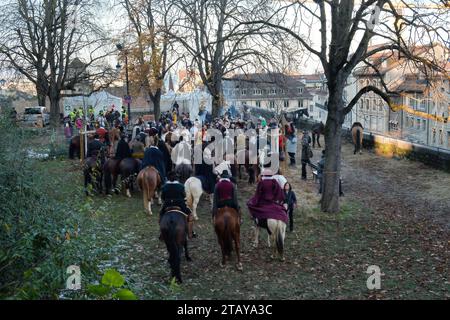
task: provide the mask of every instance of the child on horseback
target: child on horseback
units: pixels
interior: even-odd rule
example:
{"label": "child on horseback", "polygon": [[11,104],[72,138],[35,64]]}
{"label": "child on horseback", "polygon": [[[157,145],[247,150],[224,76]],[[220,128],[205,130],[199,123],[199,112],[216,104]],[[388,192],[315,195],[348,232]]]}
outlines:
{"label": "child on horseback", "polygon": [[227,170],[223,170],[219,180],[215,186],[214,190],[213,203],[212,218],[214,224],[214,220],[217,209],[227,206],[233,208],[237,211],[240,220],[240,224],[242,224],[242,219],[237,197],[237,192],[236,187],[231,181],[230,176]]}
{"label": "child on horseback", "polygon": [[[175,210],[175,208],[179,208],[179,210],[186,214],[188,223],[188,229],[192,230],[193,222],[192,211],[187,207],[185,199],[186,198],[186,194],[184,185],[179,182],[177,174],[174,170],[168,173],[168,180],[162,188],[161,193],[161,199],[163,202],[160,212],[159,222],[161,218],[165,212],[169,209]],[[192,238],[193,237],[197,237],[197,235],[192,231]]]}

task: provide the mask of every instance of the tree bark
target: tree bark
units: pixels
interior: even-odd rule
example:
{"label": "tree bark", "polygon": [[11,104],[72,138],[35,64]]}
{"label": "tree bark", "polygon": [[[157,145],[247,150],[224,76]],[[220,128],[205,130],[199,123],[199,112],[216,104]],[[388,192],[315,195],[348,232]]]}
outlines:
{"label": "tree bark", "polygon": [[153,114],[154,112],[155,121],[158,121],[160,117],[161,111],[160,105],[161,97],[161,93],[162,93],[161,89],[157,89],[153,96],[150,93],[150,98],[153,104]]}
{"label": "tree bark", "polygon": [[343,111],[344,103],[342,99],[343,93],[343,89],[333,88],[330,91],[328,106],[328,116],[325,128],[325,144],[326,148],[324,173],[323,190],[321,202],[321,210],[324,212],[335,213],[339,213],[340,209],[339,200],[339,183],[341,167],[341,161],[342,127],[344,116]]}
{"label": "tree bark", "polygon": [[212,95],[212,118],[219,117],[219,113],[222,107],[223,107],[222,88],[222,84],[221,79],[217,79],[213,85],[212,83],[213,90],[214,91],[209,93]]}
{"label": "tree bark", "polygon": [[53,127],[57,127],[59,124],[60,112],[60,108],[59,104],[60,100],[60,95],[54,92],[49,95],[50,105],[50,125]]}

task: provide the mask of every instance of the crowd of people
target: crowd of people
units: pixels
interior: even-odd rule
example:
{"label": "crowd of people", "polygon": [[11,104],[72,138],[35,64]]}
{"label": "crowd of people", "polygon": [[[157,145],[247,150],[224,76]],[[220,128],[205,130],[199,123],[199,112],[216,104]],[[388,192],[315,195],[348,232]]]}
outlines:
{"label": "crowd of people", "polygon": [[[256,144],[257,150],[266,150],[279,155],[279,160],[289,162],[289,166],[296,169],[296,162],[298,146],[298,137],[297,130],[291,122],[278,120],[274,118],[266,119],[261,117],[256,120],[245,121],[239,118],[231,118],[229,113],[214,119],[191,117],[189,113],[180,111],[175,104],[172,110],[162,113],[158,121],[145,122],[142,117],[138,117],[132,125],[128,126],[128,118],[124,110],[121,115],[117,110],[111,109],[104,114],[101,112],[95,117],[90,108],[88,129],[95,129],[94,139],[88,144],[88,157],[102,146],[109,148],[111,156],[119,160],[130,157],[141,159],[141,169],[151,166],[156,168],[163,182],[162,199],[167,203],[161,212],[170,204],[184,204],[184,187],[175,169],[178,164],[185,163],[191,164],[195,175],[201,179],[204,191],[213,196],[213,217],[218,208],[225,206],[235,208],[241,217],[241,209],[237,199],[237,189],[236,180],[229,168],[220,172],[214,170],[220,163],[203,161],[195,164],[192,150],[199,147],[207,157],[206,146],[215,139],[208,136],[208,129],[215,129],[222,134],[224,149],[231,147],[235,153],[238,143],[243,143],[248,150],[250,144]],[[253,218],[262,219],[272,216],[289,222],[290,231],[293,231],[293,213],[298,201],[291,185],[282,174],[281,169],[275,172],[266,164],[260,173],[255,195],[248,201],[247,206]],[[311,137],[306,129],[301,137],[301,177],[306,181],[307,167],[312,158]],[[85,119],[79,109],[70,113],[66,128],[74,125],[80,130],[79,120]],[[318,164],[319,192],[322,191],[324,156]],[[253,129],[259,138],[249,137],[244,134],[248,129]],[[271,138],[271,129],[279,128],[280,132],[275,140]],[[111,141],[111,131],[117,132],[117,141]],[[236,140],[228,134],[233,128],[236,133]],[[188,215],[190,210],[187,206],[180,205]],[[209,157],[215,157],[210,152]]]}

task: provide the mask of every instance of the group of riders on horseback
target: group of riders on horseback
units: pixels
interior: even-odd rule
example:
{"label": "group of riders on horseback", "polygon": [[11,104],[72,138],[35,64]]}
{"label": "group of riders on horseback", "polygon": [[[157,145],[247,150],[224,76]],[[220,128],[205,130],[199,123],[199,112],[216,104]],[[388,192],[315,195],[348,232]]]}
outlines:
{"label": "group of riders on horseback", "polygon": [[[283,246],[286,224],[290,221],[291,232],[293,227],[292,213],[296,199],[291,187],[279,169],[274,171],[270,163],[261,164],[259,156],[274,154],[282,161],[283,141],[281,135],[276,148],[271,147],[269,138],[261,144],[260,140],[238,135],[237,142],[241,137],[245,140],[244,163],[237,164],[226,157],[217,162],[202,161],[193,165],[192,149],[201,148],[204,154],[208,154],[208,143],[207,130],[213,128],[222,133],[226,144],[229,129],[236,129],[242,133],[250,129],[255,129],[258,135],[266,134],[270,136],[268,129],[281,127],[286,135],[295,135],[295,128],[290,124],[281,125],[274,120],[267,123],[244,122],[240,120],[232,121],[226,117],[214,119],[211,123],[200,123],[198,119],[193,123],[189,120],[189,114],[184,114],[179,118],[177,112],[177,122],[169,114],[163,115],[159,122],[146,124],[141,118],[135,123],[131,134],[127,134],[122,123],[118,120],[111,129],[101,136],[98,132],[89,140],[85,163],[85,188],[91,181],[91,177],[96,176],[96,190],[102,191],[102,180],[104,176],[107,194],[115,186],[118,174],[125,183],[128,197],[135,181],[143,192],[144,206],[151,215],[151,206],[154,196],[158,197],[162,202],[159,218],[161,232],[160,239],[166,242],[173,276],[181,282],[179,267],[179,258],[182,246],[188,260],[187,240],[197,236],[193,230],[194,220],[198,219],[196,212],[198,201],[202,193],[209,194],[212,207],[212,221],[222,249],[222,265],[230,254],[233,240],[237,256],[237,268],[242,269],[239,253],[239,229],[242,222],[242,215],[238,200],[236,179],[241,177],[241,165],[245,167],[248,174],[250,183],[258,181],[255,194],[247,203],[248,209],[257,226],[267,229],[269,235],[275,244],[274,248],[283,260]],[[250,163],[252,144],[256,146],[258,163]],[[323,125],[313,132],[319,136],[323,129]],[[256,228],[255,246],[258,242],[258,228]],[[210,152],[209,156],[214,159],[214,154]],[[71,140],[71,151],[72,145],[76,138]],[[182,157],[173,157],[174,153]]]}

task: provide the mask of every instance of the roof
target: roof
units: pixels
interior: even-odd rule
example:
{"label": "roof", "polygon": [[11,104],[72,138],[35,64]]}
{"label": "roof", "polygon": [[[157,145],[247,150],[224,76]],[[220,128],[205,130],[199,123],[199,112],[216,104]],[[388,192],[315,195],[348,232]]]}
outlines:
{"label": "roof", "polygon": [[[287,75],[280,73],[255,73],[251,74],[244,74],[236,75],[226,80],[232,83],[231,88],[240,89],[238,95],[240,98],[247,99],[273,99],[294,98],[311,99],[312,97],[305,85],[301,80],[293,76]],[[253,89],[261,90],[260,94],[254,94]],[[246,89],[246,93],[242,95],[242,89]],[[274,93],[271,91],[273,90],[277,91]]]}

